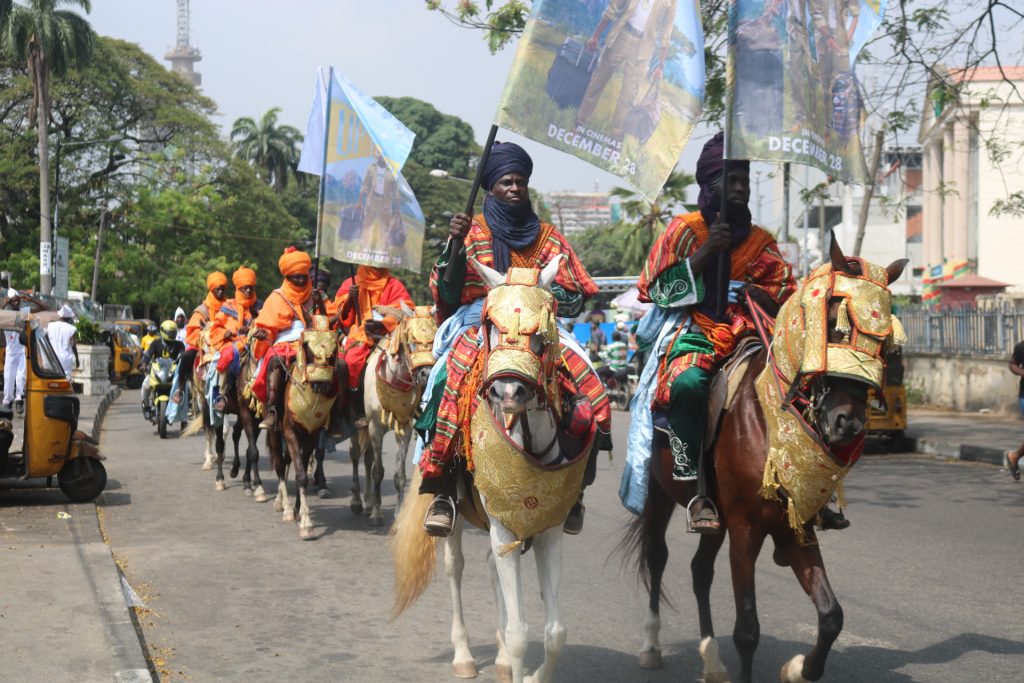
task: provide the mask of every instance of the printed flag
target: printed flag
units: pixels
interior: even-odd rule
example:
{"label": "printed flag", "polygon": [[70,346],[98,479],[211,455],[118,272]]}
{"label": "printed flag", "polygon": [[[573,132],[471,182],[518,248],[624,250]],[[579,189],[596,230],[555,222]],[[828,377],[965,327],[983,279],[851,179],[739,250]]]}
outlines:
{"label": "printed flag", "polygon": [[855,71],[856,56],[880,23],[888,0],[730,0],[726,158],[795,162],[812,166],[843,182],[864,183],[868,176],[860,135],[864,104]]}
{"label": "printed flag", "polygon": [[697,0],[534,0],[496,115],[496,125],[578,157],[623,179],[648,199],[655,199],[676,164],[701,110],[705,83],[703,36]]}
{"label": "printed flag", "polygon": [[420,272],[425,217],[412,191],[400,172],[412,148],[414,134],[397,119],[343,76],[331,70],[329,76],[320,69],[298,170],[318,176],[324,173],[320,203],[320,253],[339,261],[378,267],[399,268]]}

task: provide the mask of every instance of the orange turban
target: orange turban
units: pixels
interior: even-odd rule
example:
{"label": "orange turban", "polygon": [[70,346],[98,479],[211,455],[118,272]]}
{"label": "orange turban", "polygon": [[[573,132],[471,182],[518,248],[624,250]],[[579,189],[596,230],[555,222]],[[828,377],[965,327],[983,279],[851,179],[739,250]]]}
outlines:
{"label": "orange turban", "polygon": [[255,286],[257,281],[255,271],[242,265],[232,275],[232,281],[235,287],[237,288],[245,286]]}
{"label": "orange turban", "polygon": [[219,286],[227,286],[228,282],[227,277],[224,273],[218,271],[207,274],[206,283],[208,291],[211,291]]}
{"label": "orange turban", "polygon": [[279,268],[282,275],[286,277],[290,275],[306,274],[308,276],[312,263],[310,256],[306,253],[298,250],[294,247],[287,247],[279,260]]}

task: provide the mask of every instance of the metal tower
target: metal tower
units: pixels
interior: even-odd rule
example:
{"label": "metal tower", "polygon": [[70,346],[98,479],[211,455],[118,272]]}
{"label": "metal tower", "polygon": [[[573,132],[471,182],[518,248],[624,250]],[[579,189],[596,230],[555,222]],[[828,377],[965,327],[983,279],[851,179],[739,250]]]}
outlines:
{"label": "metal tower", "polygon": [[202,59],[200,51],[190,45],[189,36],[189,0],[177,0],[177,34],[175,46],[165,55],[165,59],[171,62],[171,71],[177,73],[197,87],[201,84],[201,73],[194,71],[194,64]]}

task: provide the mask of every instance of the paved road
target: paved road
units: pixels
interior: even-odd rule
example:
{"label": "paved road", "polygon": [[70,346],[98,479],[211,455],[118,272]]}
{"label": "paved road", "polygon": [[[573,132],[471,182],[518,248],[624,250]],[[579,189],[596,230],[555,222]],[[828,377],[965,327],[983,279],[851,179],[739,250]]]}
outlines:
{"label": "paved road", "polygon": [[[103,494],[101,512],[113,552],[148,607],[140,615],[144,639],[163,681],[451,681],[447,586],[437,580],[418,604],[392,624],[388,620],[391,574],[385,533],[348,512],[349,468],[345,451],[328,457],[328,477],[336,497],[312,502],[316,539],[304,543],[270,506],[245,497],[234,481],[224,493],[214,493],[212,473],[201,471],[201,439],[159,440],[128,399],[114,404],[105,424],[104,446],[121,488]],[[993,466],[942,462],[918,455],[866,457],[847,481],[852,529],[822,536],[831,578],[846,612],[846,625],[830,660],[827,681],[1018,681],[1024,666],[1024,623],[1019,581],[1024,549],[1024,487]],[[673,525],[667,585],[677,609],[663,611],[664,670],[649,673],[635,667],[635,653],[641,643],[645,599],[632,571],[613,550],[628,516],[616,501],[627,416],[616,414],[618,456],[612,464],[602,457],[597,484],[589,491],[586,527],[582,536],[566,539],[564,606],[569,641],[556,675],[560,682],[699,680],[696,630],[687,567],[696,540]],[[775,681],[780,664],[812,643],[816,615],[789,571],[774,567],[767,552],[759,561],[758,592],[762,637],[755,664],[757,681]],[[484,559],[486,537],[476,532],[467,539],[466,601],[471,638],[483,680],[493,680],[494,609]],[[713,596],[723,656],[730,669],[737,670],[731,639],[733,608],[727,566],[722,560]],[[543,613],[532,569],[524,583],[532,637],[527,664],[535,667],[542,655]],[[387,522],[393,518],[394,497],[389,484],[385,501]]]}

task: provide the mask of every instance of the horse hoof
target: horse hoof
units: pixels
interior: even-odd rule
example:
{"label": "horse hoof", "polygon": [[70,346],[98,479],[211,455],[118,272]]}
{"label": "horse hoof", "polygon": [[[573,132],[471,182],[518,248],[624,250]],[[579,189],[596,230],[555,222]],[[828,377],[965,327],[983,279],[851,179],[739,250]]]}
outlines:
{"label": "horse hoof", "polygon": [[244,485],[243,490],[243,495],[248,496],[253,496],[254,494],[253,490],[249,487]]}
{"label": "horse hoof", "polygon": [[363,507],[361,503],[352,503],[350,506],[351,513],[355,515],[361,515],[363,511]]}
{"label": "horse hoof", "polygon": [[217,480],[215,484],[215,491],[224,491],[226,490],[226,486],[224,481],[222,480]]}
{"label": "horse hoof", "polygon": [[783,666],[780,672],[780,679],[781,683],[809,683],[802,675],[802,670],[804,662],[804,655],[796,655]]}
{"label": "horse hoof", "polygon": [[311,528],[299,528],[299,535],[300,539],[305,540],[310,540],[314,538],[313,529]]}
{"label": "horse hoof", "polygon": [[318,489],[318,495],[320,499],[328,498],[332,495],[328,488]]}
{"label": "horse hoof", "polygon": [[495,677],[498,683],[513,683],[512,667],[509,665],[503,665],[495,664]]}
{"label": "horse hoof", "polygon": [[283,505],[280,500],[280,499],[275,498],[275,500],[273,506],[274,511],[278,512],[282,512],[284,509]]}
{"label": "horse hoof", "polygon": [[478,671],[474,661],[467,662],[453,663],[453,673],[456,678],[474,678],[478,676]]}
{"label": "horse hoof", "polygon": [[660,650],[648,650],[640,654],[638,659],[640,668],[650,670],[660,669],[663,667],[662,656]]}
{"label": "horse hoof", "polygon": [[239,472],[240,468],[239,466],[233,465],[232,466],[229,473],[231,478],[236,478]]}
{"label": "horse hoof", "polygon": [[283,512],[282,519],[283,522],[295,522],[295,515],[293,511],[289,509]]}
{"label": "horse hoof", "polygon": [[382,514],[379,513],[375,515],[371,514],[369,521],[372,526],[384,526],[384,519]]}
{"label": "horse hoof", "polygon": [[212,461],[208,460],[205,460],[201,468],[202,470],[207,471],[208,471],[213,469],[213,465]]}

